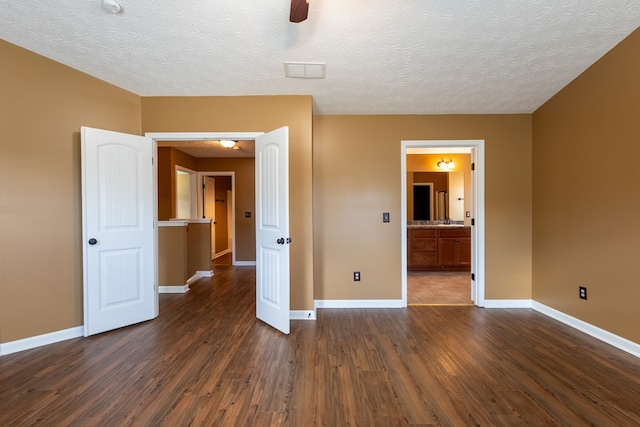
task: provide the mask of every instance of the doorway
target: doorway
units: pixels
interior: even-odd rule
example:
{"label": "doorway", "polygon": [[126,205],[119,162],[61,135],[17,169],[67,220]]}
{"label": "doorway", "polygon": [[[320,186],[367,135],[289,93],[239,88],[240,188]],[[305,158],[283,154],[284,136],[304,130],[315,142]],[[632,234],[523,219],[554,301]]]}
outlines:
{"label": "doorway", "polygon": [[[257,137],[264,134],[264,132],[163,132],[160,133],[150,132],[145,134],[154,140],[154,155],[157,159],[157,152],[158,144],[169,142],[175,147],[195,141],[218,141],[223,140],[244,141],[253,143]],[[230,248],[232,256],[232,264],[238,266],[256,266],[256,261],[246,261],[242,260],[238,261],[237,254],[237,246],[238,242],[237,235],[236,211],[235,208],[238,195],[236,189],[236,177],[233,171],[210,171],[196,173],[194,181],[197,182],[194,200],[196,201],[196,216],[193,218],[203,218],[202,205],[203,207],[202,176],[231,176],[231,188],[232,197],[231,204],[232,226],[230,232],[230,236],[231,243]],[[158,178],[157,176],[153,179],[157,184]],[[157,194],[156,196],[156,210],[157,208]],[[156,211],[156,219],[159,217]],[[216,157],[214,154],[209,157]]]}
{"label": "doorway", "polygon": [[235,238],[235,171],[209,171],[197,173],[197,181],[201,183],[202,191],[198,195],[198,217],[212,218],[212,230],[211,234],[212,244],[212,261],[221,257],[228,258],[230,254],[231,266],[236,264]]}
{"label": "doorway", "polygon": [[434,154],[458,152],[471,153],[471,195],[472,201],[468,219],[465,214],[465,222],[471,224],[470,298],[474,305],[483,307],[485,299],[485,285],[484,276],[485,266],[484,243],[484,140],[409,140],[401,141],[401,230],[402,288],[402,303],[405,308],[408,304],[408,255],[407,244],[408,202],[407,198],[408,178],[407,154]]}

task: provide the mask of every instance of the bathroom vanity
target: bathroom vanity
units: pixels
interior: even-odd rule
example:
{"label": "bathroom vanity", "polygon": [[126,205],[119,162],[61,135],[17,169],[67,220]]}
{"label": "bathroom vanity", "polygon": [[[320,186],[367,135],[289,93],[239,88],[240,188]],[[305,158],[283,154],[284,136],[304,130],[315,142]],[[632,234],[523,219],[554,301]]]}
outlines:
{"label": "bathroom vanity", "polygon": [[438,271],[470,271],[471,261],[471,227],[460,225],[407,225],[407,239],[408,251],[407,266],[409,270]]}

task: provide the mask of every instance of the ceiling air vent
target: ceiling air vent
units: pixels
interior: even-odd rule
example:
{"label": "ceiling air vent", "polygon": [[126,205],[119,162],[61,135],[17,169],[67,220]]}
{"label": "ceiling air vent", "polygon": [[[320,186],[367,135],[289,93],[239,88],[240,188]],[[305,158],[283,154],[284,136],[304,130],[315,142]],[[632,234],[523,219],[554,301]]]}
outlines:
{"label": "ceiling air vent", "polygon": [[325,79],[326,63],[294,62],[284,62],[285,70],[285,76],[289,78],[318,79]]}

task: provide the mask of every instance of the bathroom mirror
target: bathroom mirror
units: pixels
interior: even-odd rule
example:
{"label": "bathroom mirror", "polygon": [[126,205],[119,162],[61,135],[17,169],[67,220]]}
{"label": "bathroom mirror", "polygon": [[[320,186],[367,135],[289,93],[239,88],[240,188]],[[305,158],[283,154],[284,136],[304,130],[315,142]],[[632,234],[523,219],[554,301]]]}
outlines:
{"label": "bathroom mirror", "polygon": [[451,220],[460,221],[464,220],[464,209],[465,181],[463,172],[410,172],[411,184],[407,200],[409,205],[407,211],[408,216],[407,220]]}

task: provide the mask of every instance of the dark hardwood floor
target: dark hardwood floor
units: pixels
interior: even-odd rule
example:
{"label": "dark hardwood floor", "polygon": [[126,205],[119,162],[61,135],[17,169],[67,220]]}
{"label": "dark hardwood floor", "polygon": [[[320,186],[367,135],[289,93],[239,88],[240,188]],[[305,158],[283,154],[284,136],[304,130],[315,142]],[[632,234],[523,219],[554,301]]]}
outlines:
{"label": "dark hardwood floor", "polygon": [[187,294],[162,294],[159,319],[88,338],[80,338],[0,357],[0,426],[313,426],[400,426],[404,425],[489,426],[547,425],[574,426],[640,426],[640,360],[529,309],[481,309],[474,307],[410,307],[406,309],[319,309],[317,321],[292,321],[291,335],[285,336],[255,319],[254,268],[246,267],[214,266],[215,277],[196,282]]}

